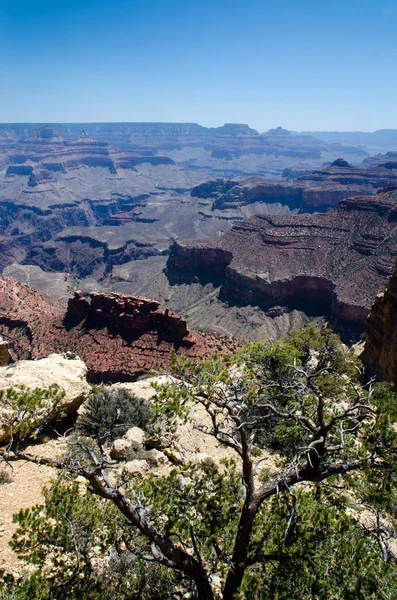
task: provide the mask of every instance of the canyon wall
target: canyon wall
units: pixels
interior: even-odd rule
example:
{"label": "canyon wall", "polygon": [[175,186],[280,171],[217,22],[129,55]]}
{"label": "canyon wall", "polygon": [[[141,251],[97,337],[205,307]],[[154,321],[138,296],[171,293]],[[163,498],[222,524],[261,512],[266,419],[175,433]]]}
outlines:
{"label": "canyon wall", "polygon": [[387,284],[385,291],[378,294],[374,303],[367,321],[365,346],[362,357],[370,373],[374,374],[378,379],[388,381],[397,385],[397,264],[394,272]]}
{"label": "canyon wall", "polygon": [[221,286],[217,297],[227,303],[237,305],[256,305],[267,311],[276,306],[286,306],[289,310],[298,309],[312,316],[325,316],[341,333],[357,334],[363,330],[374,298],[383,288],[392,272],[397,249],[397,190],[372,196],[347,199],[340,203],[336,210],[323,214],[256,217],[235,225],[231,231],[220,237],[199,242],[189,241],[178,241],[172,246],[167,265],[167,276],[171,282],[188,283],[197,280],[212,281]]}
{"label": "canyon wall", "polygon": [[384,162],[357,167],[349,165],[346,161],[339,160],[291,180],[272,181],[256,177],[240,181],[216,180],[195,187],[192,191],[192,197],[207,198],[212,198],[211,210],[226,210],[254,203],[274,203],[278,202],[292,210],[298,210],[302,212],[323,212],[336,205],[345,198],[362,195],[373,194],[382,189],[397,187],[397,162],[387,162],[388,157],[384,156]]}

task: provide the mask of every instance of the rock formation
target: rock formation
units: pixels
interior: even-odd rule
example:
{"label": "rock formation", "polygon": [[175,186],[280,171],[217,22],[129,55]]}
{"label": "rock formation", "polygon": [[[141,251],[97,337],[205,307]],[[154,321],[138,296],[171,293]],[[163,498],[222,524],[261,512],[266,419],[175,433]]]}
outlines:
{"label": "rock formation", "polygon": [[308,315],[325,316],[340,330],[348,334],[362,331],[374,298],[383,288],[393,269],[394,258],[397,253],[397,190],[372,196],[352,198],[341,202],[336,210],[323,214],[264,217],[255,217],[233,227],[230,232],[219,238],[200,242],[178,241],[173,245],[167,264],[167,272],[170,282],[185,283],[197,281],[204,283],[212,282],[220,287],[219,298],[231,305],[256,305],[267,311],[275,306],[302,310]]}
{"label": "rock formation", "polygon": [[[49,418],[55,418],[61,413],[67,415],[75,412],[83,402],[87,399],[91,389],[86,380],[87,368],[83,361],[77,358],[70,358],[56,354],[35,361],[24,360],[5,366],[0,367],[0,389],[12,388],[16,390],[40,388],[45,389],[55,386],[66,393],[55,409],[50,399],[39,410],[32,424],[32,431]],[[3,408],[0,414],[0,442],[6,441],[9,430],[6,424],[10,416],[10,412]]]}
{"label": "rock formation", "polygon": [[384,163],[372,165],[366,168],[350,166],[345,160],[339,159],[328,165],[288,181],[284,180],[272,181],[259,178],[252,178],[242,181],[215,180],[196,187],[192,191],[192,197],[212,198],[211,210],[225,210],[260,202],[271,204],[277,202],[290,208],[302,212],[322,212],[337,205],[343,199],[357,195],[372,194],[384,188],[397,187],[397,163],[387,162],[385,157]]}
{"label": "rock formation", "polygon": [[181,343],[188,346],[190,342],[189,338],[190,334],[185,320],[166,309],[167,310],[159,310],[160,303],[150,299],[112,293],[91,293],[91,303],[83,296],[81,291],[76,291],[74,298],[69,299],[65,322],[75,321],[80,322],[84,319],[88,322],[93,321],[118,331],[122,334],[133,335],[138,337],[149,331],[156,332],[158,336],[171,343]]}
{"label": "rock formation", "polygon": [[168,310],[159,310],[159,303],[145,298],[134,297],[124,294],[92,293],[90,301],[79,292],[70,300],[66,311],[48,298],[25,285],[6,277],[0,277],[0,333],[9,344],[12,359],[35,359],[47,356],[53,352],[71,352],[81,357],[88,367],[88,380],[95,382],[133,381],[153,369],[167,369],[171,347],[193,359],[212,356],[213,352],[235,348],[235,343],[220,337],[216,338],[193,331],[189,331],[185,321]]}
{"label": "rock formation", "polygon": [[377,379],[389,381],[397,385],[397,264],[393,274],[390,278],[385,291],[378,294],[374,303],[367,321],[365,345],[362,357],[368,368],[371,373],[376,375]]}

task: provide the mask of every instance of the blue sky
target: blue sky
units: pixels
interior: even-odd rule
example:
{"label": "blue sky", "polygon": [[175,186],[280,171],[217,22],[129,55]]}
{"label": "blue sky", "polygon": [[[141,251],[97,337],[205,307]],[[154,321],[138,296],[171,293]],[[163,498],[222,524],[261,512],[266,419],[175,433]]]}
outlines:
{"label": "blue sky", "polygon": [[330,1],[288,0],[82,0],[22,1],[0,0],[0,122],[162,121],[197,122],[207,126],[217,126],[229,121],[247,123],[261,131],[280,125],[295,130],[372,130],[397,127],[397,0],[338,0]]}

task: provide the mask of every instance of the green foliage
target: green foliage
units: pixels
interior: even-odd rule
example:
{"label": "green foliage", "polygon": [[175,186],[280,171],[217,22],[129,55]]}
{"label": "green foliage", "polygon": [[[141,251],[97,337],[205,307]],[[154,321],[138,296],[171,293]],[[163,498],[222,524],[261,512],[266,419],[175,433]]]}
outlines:
{"label": "green foliage", "polygon": [[46,389],[37,388],[33,389],[26,388],[22,386],[18,389],[8,388],[0,391],[0,405],[2,409],[0,412],[0,426],[15,440],[23,440],[28,437],[34,437],[53,419],[55,415],[59,416],[58,411],[59,406],[65,394],[58,386],[54,385]]}
{"label": "green foliage", "polygon": [[372,452],[377,461],[383,460],[387,462],[388,468],[381,471],[368,467],[365,471],[352,478],[350,484],[363,503],[384,515],[388,514],[397,520],[397,401],[395,392],[389,384],[379,383],[372,387],[371,401],[376,413],[376,418],[366,425],[363,432],[362,447],[362,452]]}
{"label": "green foliage", "polygon": [[[75,481],[69,478],[65,480],[59,479],[48,489],[44,489],[44,504],[21,510],[13,517],[18,526],[11,542],[12,547],[22,559],[28,560],[34,569],[31,576],[21,581],[4,583],[2,592],[5,600],[59,600],[164,600],[171,598],[170,589],[175,589],[177,579],[173,573],[156,564],[148,565],[128,550],[133,536],[115,508],[99,498],[88,493]],[[139,550],[134,540],[135,551]]]}
{"label": "green foliage", "polygon": [[108,443],[122,436],[131,427],[135,426],[145,429],[152,414],[148,401],[138,399],[126,389],[115,389],[104,387],[91,394],[87,402],[84,413],[77,422],[77,430],[80,434],[94,439],[100,443]]}
{"label": "green foliage", "polygon": [[243,501],[240,476],[233,461],[222,461],[222,472],[218,469],[213,461],[208,460],[197,463],[188,464],[172,470],[169,475],[159,477],[154,475],[133,482],[134,493],[144,498],[150,506],[150,518],[157,526],[161,526],[182,543],[190,546],[194,543],[212,572],[225,572],[224,557],[231,552],[237,526],[237,517]]}
{"label": "green foliage", "polygon": [[[300,600],[304,598],[310,600],[354,600],[358,599],[379,600],[391,600],[397,596],[397,579],[395,567],[381,560],[376,541],[366,534],[357,518],[348,513],[348,499],[334,489],[319,487],[306,489],[292,495],[288,493],[272,499],[271,503],[259,514],[251,551],[262,559],[251,569],[247,570],[240,595],[245,600]],[[272,556],[273,560],[266,560],[266,556]]]}
{"label": "green foliage", "polygon": [[[198,597],[198,572],[209,579],[214,591],[213,597],[228,600],[392,600],[397,596],[396,564],[391,545],[397,525],[397,400],[390,386],[363,382],[360,362],[332,331],[312,325],[273,344],[263,342],[240,349],[234,358],[218,356],[199,365],[172,354],[174,381],[157,387],[152,409],[124,395],[100,388],[89,400],[87,411],[77,424],[78,433],[91,439],[84,458],[72,456],[70,465],[90,481],[90,489],[110,500],[98,499],[74,480],[59,481],[46,493],[44,505],[18,513],[18,528],[12,543],[15,550],[35,568],[30,578],[22,584],[18,600],[33,599],[145,600]],[[180,466],[165,474],[129,475],[106,471],[109,463],[102,444],[116,438],[132,426],[147,427],[150,417],[149,433],[160,442],[182,422],[214,437],[233,457],[216,464],[212,459]],[[234,590],[226,595],[219,589],[238,571],[242,572]],[[167,542],[172,546],[171,558],[166,554]],[[196,561],[193,571],[189,559]],[[186,557],[181,563],[178,553]]]}

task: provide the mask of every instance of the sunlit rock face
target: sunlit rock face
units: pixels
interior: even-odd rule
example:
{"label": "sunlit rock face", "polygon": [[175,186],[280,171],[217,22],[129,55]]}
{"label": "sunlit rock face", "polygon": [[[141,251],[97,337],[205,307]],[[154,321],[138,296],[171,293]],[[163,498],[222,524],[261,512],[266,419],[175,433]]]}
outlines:
{"label": "sunlit rock face", "polygon": [[[31,422],[29,431],[33,433],[38,426],[45,422],[51,421],[61,414],[67,415],[75,412],[88,397],[92,387],[86,382],[87,368],[83,361],[76,357],[67,357],[66,355],[52,354],[49,356],[35,361],[27,360],[22,360],[7,366],[0,366],[0,389],[10,388],[17,391],[29,389],[33,390],[37,388],[46,389],[56,386],[65,394],[56,405],[51,397],[43,402],[43,406],[38,410]],[[12,409],[2,406],[0,412],[0,443],[8,440],[10,436],[10,429],[8,424],[13,415]]]}

